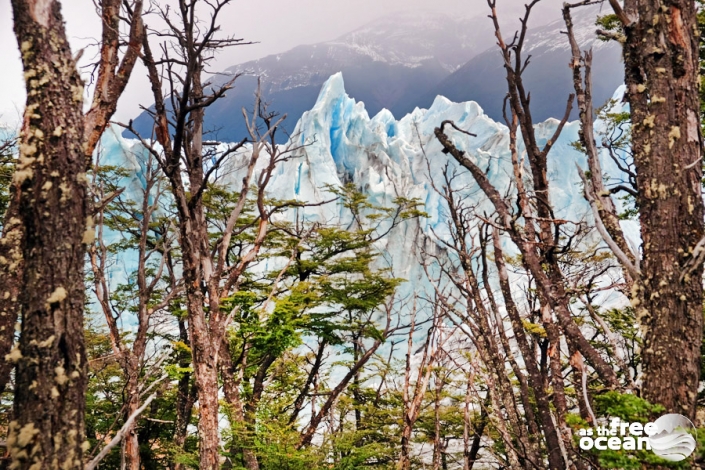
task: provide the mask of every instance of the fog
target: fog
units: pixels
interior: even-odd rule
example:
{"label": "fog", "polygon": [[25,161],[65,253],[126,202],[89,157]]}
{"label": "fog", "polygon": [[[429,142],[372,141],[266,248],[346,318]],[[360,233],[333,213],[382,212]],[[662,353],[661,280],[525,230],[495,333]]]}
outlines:
{"label": "fog", "polygon": [[[222,32],[255,43],[232,48],[218,56],[214,69],[219,70],[235,64],[286,51],[298,45],[328,41],[378,18],[404,10],[435,10],[454,16],[475,16],[488,14],[488,6],[484,0],[357,0],[351,1],[329,0],[272,0],[268,1],[236,0],[222,12]],[[0,0],[0,62],[3,66],[3,72],[0,76],[0,122],[15,123],[19,121],[24,103],[24,87],[20,58],[12,27],[12,13],[10,0]],[[100,32],[100,22],[92,0],[64,0],[62,4],[67,31],[74,52],[85,47],[81,63],[86,81],[90,80],[90,63],[97,51],[95,44]],[[150,92],[143,68],[138,66],[116,112],[115,120],[126,120],[139,114],[139,104],[150,104]],[[507,31],[516,27],[516,20],[523,11],[523,0],[497,0],[497,8]],[[537,26],[557,17],[562,0],[543,0],[536,8],[530,25]],[[158,22],[155,16],[147,16],[146,23],[152,27]]]}

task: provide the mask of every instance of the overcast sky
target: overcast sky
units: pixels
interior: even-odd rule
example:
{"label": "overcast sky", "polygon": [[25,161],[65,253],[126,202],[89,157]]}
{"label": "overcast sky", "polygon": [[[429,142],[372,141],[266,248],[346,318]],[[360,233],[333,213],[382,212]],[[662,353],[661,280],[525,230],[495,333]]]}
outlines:
{"label": "overcast sky", "polygon": [[[401,10],[424,9],[446,12],[451,15],[471,16],[487,14],[488,8],[485,0],[235,0],[221,15],[222,32],[259,43],[234,48],[218,57],[218,69],[288,50],[298,45],[315,43],[334,39],[375,19]],[[2,69],[0,76],[0,122],[16,122],[24,105],[24,86],[18,48],[12,29],[12,15],[10,0],[0,0],[0,62]],[[99,37],[100,25],[92,0],[63,0],[63,12],[70,41],[74,52],[90,43],[91,39]],[[138,104],[148,104],[150,93],[143,68],[135,71],[114,120],[126,120],[139,113]],[[538,11],[532,22],[535,26],[557,17],[560,0],[543,0],[542,10]],[[517,18],[524,0],[497,0],[500,13],[506,17]],[[92,50],[88,49],[83,57],[89,58]]]}

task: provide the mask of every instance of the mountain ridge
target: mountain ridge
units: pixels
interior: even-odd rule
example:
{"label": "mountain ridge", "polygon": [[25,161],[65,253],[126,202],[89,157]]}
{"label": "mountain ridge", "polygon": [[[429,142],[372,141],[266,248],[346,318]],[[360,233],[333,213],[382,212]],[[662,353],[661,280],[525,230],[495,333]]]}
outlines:
{"label": "mountain ridge", "polygon": [[[537,122],[553,117],[562,118],[566,108],[566,100],[573,91],[572,71],[569,67],[571,56],[570,47],[566,37],[562,32],[565,26],[562,19],[557,19],[543,26],[529,30],[526,38],[523,56],[530,57],[530,62],[523,75],[525,87],[531,94],[532,115]],[[502,104],[507,88],[504,68],[498,47],[494,46],[477,55],[430,90],[418,100],[420,107],[427,107],[440,94],[456,102],[472,100],[478,102],[489,116],[498,121],[503,121]],[[621,64],[621,46],[615,42],[605,42],[596,37],[595,21],[601,10],[599,5],[574,12],[574,33],[581,50],[593,50],[593,101],[596,106],[601,106],[611,97],[614,91],[623,81],[623,68]],[[574,105],[570,118],[576,119],[578,111]]]}
{"label": "mountain ridge", "polygon": [[[442,13],[421,14],[411,13],[382,18],[328,42],[297,46],[288,51],[230,67],[212,79],[212,87],[223,83],[231,76],[242,73],[224,99],[215,103],[206,115],[206,127],[212,140],[235,141],[248,135],[241,114],[241,108],[251,109],[259,76],[261,81],[264,100],[271,105],[271,109],[288,115],[279,142],[284,142],[302,115],[315,104],[319,89],[332,74],[343,72],[348,93],[359,101],[363,101],[372,115],[386,108],[396,117],[403,116],[417,107],[428,108],[439,94],[457,102],[476,100],[494,120],[502,120],[501,105],[506,88],[501,59],[495,45],[491,21],[483,16],[467,18],[452,18]],[[565,100],[572,85],[567,56],[567,42],[560,32],[559,20],[529,31],[527,46],[536,56],[526,73],[528,87],[533,93],[532,107],[537,121],[564,115]],[[598,45],[594,68],[606,79],[596,80],[595,103],[605,100],[621,82],[614,70],[618,68],[619,52],[617,45]],[[576,29],[582,45],[594,43],[594,16],[583,13],[576,17]],[[148,115],[144,113],[133,121],[139,132],[148,136],[152,124]],[[566,93],[557,102],[554,96]]]}

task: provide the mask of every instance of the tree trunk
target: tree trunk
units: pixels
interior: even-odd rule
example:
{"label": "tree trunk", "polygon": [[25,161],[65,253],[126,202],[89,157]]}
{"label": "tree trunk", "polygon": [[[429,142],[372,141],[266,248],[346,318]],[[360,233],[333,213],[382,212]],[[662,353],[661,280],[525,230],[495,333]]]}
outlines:
{"label": "tree trunk", "polygon": [[27,104],[20,139],[20,157],[13,181],[18,194],[14,200],[20,206],[17,215],[26,233],[22,256],[25,265],[18,298],[22,319],[22,330],[18,349],[13,350],[7,357],[17,364],[14,408],[15,420],[11,422],[8,443],[12,469],[75,469],[83,467],[84,421],[86,366],[83,332],[84,283],[83,274],[85,243],[91,241],[92,229],[86,230],[87,219],[86,176],[87,164],[82,143],[84,124],[82,112],[83,86],[66,39],[59,3],[53,0],[13,0],[14,28],[22,58],[27,89]]}
{"label": "tree trunk", "polygon": [[[318,413],[312,416],[310,423],[306,429],[302,431],[298,444],[295,448],[300,449],[309,445],[318,427],[325,416],[327,416],[336,400],[345,389],[358,371],[363,367],[376,351],[382,343],[382,340],[376,340],[372,346],[366,351],[343,378],[335,388],[330,391],[330,393]],[[387,326],[383,334],[385,340],[389,332],[389,315],[387,321]]]}
{"label": "tree trunk", "polygon": [[240,390],[247,364],[248,346],[246,345],[241,357],[240,363],[236,365],[232,359],[228,339],[223,337],[222,352],[219,357],[220,365],[220,371],[223,382],[223,395],[230,408],[231,418],[231,427],[245,434],[238,437],[233,437],[229,447],[230,461],[225,464],[224,469],[230,469],[234,467],[232,460],[241,455],[242,465],[248,469],[259,469],[259,464],[255,453],[253,440],[250,436],[250,430],[246,421],[245,412]]}
{"label": "tree trunk", "polygon": [[[129,43],[122,60],[118,60],[120,21],[120,0],[101,0],[100,5],[102,10],[103,28],[101,51],[97,80],[98,86],[93,103],[85,118],[81,132],[84,142],[82,150],[88,163],[101,136],[116,109],[118,100],[127,84],[140,50],[140,39],[143,33],[142,15],[142,0],[135,0],[130,16]],[[0,358],[4,358],[10,351],[14,338],[14,325],[19,315],[20,306],[18,300],[24,274],[24,267],[22,254],[26,236],[25,227],[19,216],[22,179],[12,183],[12,198],[6,214],[0,246],[0,278],[4,289],[0,297]],[[53,11],[58,8],[58,1],[40,0],[16,2],[17,7],[23,7],[30,16],[24,15],[31,23],[37,16],[45,32],[54,28],[55,38],[49,37],[56,48],[61,42],[64,46],[61,51],[66,60],[71,60],[70,51],[66,43],[60,16],[55,15]],[[48,76],[52,75],[57,78],[66,77],[73,73],[74,66],[61,68],[57,61],[55,70],[45,68],[45,78],[35,74],[27,77],[28,94],[33,93],[29,86],[32,82],[43,89]],[[8,382],[13,366],[12,361],[0,361],[0,392]],[[71,83],[74,79],[66,79],[63,83],[68,86],[64,89],[69,101],[77,97],[79,82]],[[31,42],[23,42],[28,49],[21,51],[26,64],[33,61],[33,46]],[[32,97],[35,103],[47,96],[38,89]],[[22,35],[33,30],[26,22],[17,32]],[[53,137],[61,138],[61,132],[52,127],[50,131],[59,133]],[[55,20],[48,29],[44,24],[50,22],[52,16]],[[15,10],[16,20],[23,19]],[[31,111],[28,116],[42,116]],[[76,140],[77,135],[67,137]]]}
{"label": "tree trunk", "polygon": [[277,358],[274,354],[266,354],[261,363],[254,378],[251,398],[245,405],[243,414],[245,429],[245,434],[242,440],[244,467],[248,470],[259,470],[259,464],[254,449],[255,445],[254,440],[256,432],[256,412],[265,387],[265,380],[269,369]]}
{"label": "tree trunk", "polygon": [[190,337],[193,357],[193,367],[198,399],[199,468],[205,470],[218,470],[219,464],[218,394],[217,356],[209,340],[208,330],[203,309],[203,297],[201,293],[199,283],[193,284],[186,274],[190,270],[185,267],[184,272],[187,287]]}
{"label": "tree trunk", "polygon": [[494,257],[499,279],[500,288],[505,302],[505,306],[515,335],[515,339],[522,354],[529,377],[529,381],[534,394],[547,446],[549,467],[553,470],[559,470],[565,467],[559,448],[559,437],[551,416],[550,403],[536,358],[529,344],[518,309],[513,299],[509,277],[504,258],[499,235],[495,229],[493,235]]}
{"label": "tree trunk", "polygon": [[[220,339],[217,317],[219,296],[211,294],[207,299],[204,293],[205,280],[204,266],[208,264],[208,235],[203,206],[200,199],[187,204],[184,186],[179,169],[174,166],[168,174],[178,208],[180,239],[180,244],[183,254],[183,275],[185,287],[189,339],[192,352],[192,365],[198,400],[199,468],[205,470],[219,469],[218,387],[218,354],[220,341],[211,342],[216,338]],[[202,169],[195,167],[188,175],[191,187],[199,187],[202,180]],[[211,314],[210,320],[206,318],[205,306],[207,301]],[[200,148],[196,150],[189,148],[190,155],[200,154]],[[196,159],[196,165],[201,165],[199,155]]]}
{"label": "tree trunk", "polygon": [[218,393],[217,370],[215,364],[208,360],[203,360],[195,363],[195,373],[198,392],[198,404],[199,420],[198,424],[199,442],[199,468],[210,470],[219,470],[219,444],[218,411]]}
{"label": "tree trunk", "polygon": [[323,362],[323,357],[327,344],[326,340],[321,340],[311,370],[308,375],[305,383],[293,404],[293,410],[289,419],[289,424],[293,425],[296,421],[299,415],[302,410],[311,385],[313,384]]}
{"label": "tree trunk", "polygon": [[[231,376],[223,374],[223,389],[225,399],[231,408],[232,417],[231,420],[231,427],[236,427],[242,432],[249,434],[249,430],[246,423],[244,409],[239,390],[239,383],[233,380]],[[248,469],[258,469],[259,465],[255,454],[252,448],[253,444],[247,435],[246,437],[241,439],[233,438],[229,450],[231,460],[235,458],[241,453],[242,457],[243,466]],[[233,463],[228,463],[225,468],[233,468]]]}
{"label": "tree trunk", "polygon": [[[174,443],[178,448],[183,449],[186,440],[188,428],[190,421],[196,393],[191,383],[191,373],[185,373],[180,379],[177,386],[176,415],[174,435]],[[185,344],[189,344],[188,332],[185,322],[179,320],[179,340]],[[192,364],[186,352],[180,352],[179,363],[179,367],[186,368]],[[183,469],[183,464],[175,464],[173,469],[178,470]]]}
{"label": "tree trunk", "polygon": [[444,384],[443,378],[441,376],[441,371],[437,369],[434,379],[435,385],[433,406],[434,414],[434,431],[433,454],[433,470],[440,470],[443,451],[441,425],[440,413],[441,405],[441,395]]}
{"label": "tree trunk", "polygon": [[[126,431],[123,443],[124,470],[140,470],[140,461],[139,442],[137,426],[137,419],[132,426]],[[137,411],[140,406],[139,384],[137,375],[139,368],[137,367],[132,370],[126,387],[127,393],[127,397],[126,410],[124,414],[126,420],[130,416]],[[133,362],[137,362],[132,358]]]}
{"label": "tree trunk", "polygon": [[699,118],[698,43],[695,1],[675,0],[666,4],[652,0],[627,0],[621,16],[627,20],[625,27],[626,42],[624,46],[625,79],[632,120],[632,146],[637,177],[643,258],[642,264],[641,303],[636,308],[645,332],[642,354],[644,375],[643,396],[646,400],[663,405],[668,411],[694,418],[699,379],[703,318],[702,258],[697,259],[702,249],[697,245],[703,235],[702,164],[702,143]]}
{"label": "tree trunk", "polygon": [[488,422],[488,414],[487,409],[490,404],[489,396],[485,398],[484,402],[482,406],[478,424],[475,428],[474,426],[472,444],[468,446],[469,442],[469,433],[471,425],[469,414],[470,392],[472,385],[469,379],[464,410],[464,441],[463,470],[472,470],[477,459],[481,446],[481,440],[486,426]]}

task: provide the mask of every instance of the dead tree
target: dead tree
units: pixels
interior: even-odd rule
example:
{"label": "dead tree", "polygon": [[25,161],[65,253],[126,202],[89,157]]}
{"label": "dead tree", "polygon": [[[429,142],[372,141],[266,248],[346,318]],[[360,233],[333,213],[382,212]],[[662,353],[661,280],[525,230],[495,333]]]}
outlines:
{"label": "dead tree", "polygon": [[593,210],[597,229],[623,266],[623,273],[625,280],[624,292],[630,296],[634,282],[639,276],[639,264],[638,253],[634,253],[625,236],[619,223],[619,215],[612,197],[612,192],[605,186],[599,151],[595,138],[594,123],[595,119],[592,95],[592,51],[581,52],[574,34],[571,12],[572,8],[593,3],[587,1],[576,4],[565,4],[562,11],[566,27],[566,32],[571,50],[571,58],[570,67],[573,73],[573,84],[579,112],[580,128],[579,133],[580,143],[587,157],[589,173],[579,171],[584,182],[584,193]]}
{"label": "dead tree", "polygon": [[[497,37],[507,73],[508,99],[511,117],[505,117],[510,130],[510,145],[519,212],[514,214],[511,203],[492,184],[484,172],[473,163],[463,151],[458,150],[443,129],[451,123],[445,122],[435,130],[435,134],[446,152],[469,171],[496,211],[498,226],[507,233],[522,253],[525,266],[535,279],[543,302],[555,313],[557,320],[569,346],[583,355],[608,386],[616,387],[618,382],[614,371],[587,340],[571,316],[568,306],[568,300],[557,256],[560,235],[565,221],[555,220],[548,196],[547,157],[568,118],[574,96],[570,95],[565,115],[544,147],[539,148],[534,132],[529,105],[529,98],[522,79],[522,72],[528,63],[522,59],[521,53],[528,26],[528,20],[531,9],[539,0],[536,0],[527,6],[520,33],[516,35],[512,43],[506,44],[502,38],[494,2],[490,2]],[[532,178],[526,186],[525,182],[524,169],[520,164],[517,146],[517,131],[520,127]],[[521,217],[524,221],[523,226],[520,222]]]}
{"label": "dead tree", "polygon": [[[484,378],[487,389],[485,400],[495,409],[503,409],[499,416],[488,417],[500,431],[500,436],[508,450],[507,457],[512,465],[521,468],[544,468],[542,450],[547,454],[549,468],[582,468],[571,445],[572,440],[566,424],[566,416],[571,409],[566,388],[562,363],[562,335],[546,307],[536,306],[542,326],[536,334],[541,340],[537,341],[527,333],[526,318],[514,298],[522,292],[516,287],[518,279],[511,279],[498,230],[483,222],[484,217],[459,190],[452,189],[453,178],[446,176],[442,194],[449,213],[449,228],[452,238],[450,242],[439,239],[449,251],[457,255],[457,263],[435,258],[444,279],[455,287],[455,294],[436,292],[451,322],[463,326],[462,330],[472,342],[478,358],[486,372]],[[590,408],[590,396],[583,384],[588,370],[579,362],[581,355],[573,355],[570,362],[574,367],[573,382],[578,381],[580,394],[576,398],[582,415],[589,421],[595,417]],[[611,263],[597,263],[594,267],[588,262],[587,266],[574,268],[570,279],[566,276],[566,286],[579,293],[581,279],[598,277],[611,267]],[[533,286],[530,273],[518,271],[513,275],[522,277],[528,286]],[[537,302],[527,296],[522,303],[530,307]],[[496,277],[499,282],[499,295],[495,291],[491,279]],[[493,246],[494,270],[488,261]],[[506,379],[509,375],[517,379],[515,384]],[[581,241],[581,233],[575,233],[574,238]]]}
{"label": "dead tree", "polygon": [[[495,188],[487,176],[465,153],[457,148],[445,130],[447,126],[454,127],[453,132],[464,132],[450,122],[444,122],[434,132],[443,147],[461,166],[467,169],[494,209],[495,215],[492,219],[481,217],[509,237],[520,253],[524,270],[535,285],[540,305],[538,311],[549,345],[546,350],[553,390],[552,403],[555,407],[555,417],[545,398],[539,409],[539,422],[546,438],[550,468],[580,468],[584,465],[577,458],[572,445],[571,433],[564,420],[569,408],[565,397],[561,359],[561,349],[564,340],[577,378],[583,374],[582,357],[586,359],[607,387],[615,388],[620,385],[614,370],[608,362],[588,341],[574,320],[570,308],[569,282],[561,265],[561,257],[572,250],[581,230],[580,226],[556,218],[549,199],[548,156],[569,116],[574,96],[568,97],[565,115],[543,148],[539,147],[531,114],[529,94],[524,85],[522,75],[530,60],[522,55],[530,13],[537,0],[527,5],[520,29],[510,42],[505,42],[500,29],[495,3],[490,0],[491,15],[506,74],[508,93],[505,103],[505,120],[509,129],[509,143],[513,176],[513,191],[505,195]],[[549,384],[542,379],[535,359],[522,333],[502,257],[498,233],[492,236],[503,297],[528,372],[526,386],[545,388]],[[483,322],[493,308],[484,308],[471,267],[472,253],[467,246],[462,246],[463,238],[458,235],[456,243],[467,279],[467,287],[459,285],[459,291],[468,293],[468,304],[479,310],[476,322],[476,337],[488,328]],[[616,239],[621,232],[612,209],[607,205],[603,211]],[[483,338],[478,344],[478,350],[485,351],[490,361],[498,348]],[[456,231],[468,224],[458,214],[453,218]],[[526,160],[520,158],[518,136],[520,129]],[[583,115],[589,116],[592,111],[585,111],[584,99],[578,101]],[[592,127],[584,130],[584,139],[589,140]],[[494,387],[501,392],[501,376]],[[492,293],[487,290],[486,297],[491,300]],[[626,247],[624,238],[617,241]],[[505,343],[500,334],[499,343]]]}
{"label": "dead tree", "polygon": [[[86,120],[82,112],[84,87],[66,38],[59,2],[55,0],[17,0],[12,2],[15,34],[22,57],[27,94],[27,101],[20,138],[20,153],[12,184],[12,194],[0,245],[0,282],[4,291],[0,301],[0,353],[5,357],[0,372],[0,385],[5,386],[12,368],[16,367],[13,422],[7,439],[12,468],[81,468],[84,441],[83,422],[86,376],[83,330],[84,289],[83,270],[86,243],[90,243],[94,234],[88,197],[86,176],[93,150],[131,73],[141,36],[141,2],[129,3],[130,35],[136,40],[118,61],[120,45],[118,40],[105,46],[104,53],[112,59],[100,68],[100,79],[111,85],[101,101],[91,106],[97,117]],[[20,343],[10,351],[14,323],[21,313]],[[100,3],[105,9],[120,8],[122,2],[115,0]],[[112,21],[103,25],[104,31],[115,27]]]}
{"label": "dead tree", "polygon": [[[451,218],[452,242],[446,245],[459,257],[458,265],[447,262],[438,262],[444,279],[456,288],[458,300],[436,293],[452,322],[464,326],[460,330],[468,336],[486,370],[487,399],[494,409],[504,411],[490,418],[502,421],[496,423],[501,438],[508,450],[507,456],[513,468],[541,468],[541,459],[539,455],[539,430],[531,401],[528,382],[510,346],[494,294],[489,285],[486,246],[481,237],[478,248],[472,234],[475,230],[477,221],[473,211],[463,205],[462,201],[457,199],[448,181],[446,185],[446,200]],[[544,389],[544,382],[531,383],[538,401],[547,395]],[[518,394],[508,377],[507,365],[519,382]],[[529,362],[536,360],[532,354],[522,361]],[[476,260],[480,265],[477,270],[473,265]],[[547,431],[555,430],[552,425]]]}
{"label": "dead tree", "polygon": [[[594,103],[592,97],[592,51],[581,51],[574,34],[571,12],[573,8],[593,4],[589,0],[573,4],[564,3],[563,16],[572,56],[570,64],[573,74],[573,84],[579,111],[580,130],[579,136],[582,149],[587,157],[588,171],[584,172],[579,166],[578,171],[583,183],[584,195],[590,205],[596,229],[621,266],[624,282],[620,290],[633,301],[639,302],[639,285],[641,281],[640,262],[640,255],[626,237],[619,223],[619,215],[611,194],[625,191],[632,195],[636,195],[636,186],[635,175],[627,164],[621,162],[613,143],[613,136],[603,139],[602,145],[608,150],[610,156],[631,181],[626,185],[619,184],[610,188],[605,184],[600,156],[600,149],[596,142],[594,127]],[[631,389],[637,388],[631,377],[626,363],[621,356],[614,336],[607,325],[601,320],[590,304],[588,297],[585,304],[590,313],[598,322],[602,330],[612,345],[616,355],[615,358],[628,381]],[[575,364],[582,364],[580,358],[576,358]]]}
{"label": "dead tree", "polygon": [[[518,236],[520,231],[516,220],[504,218],[510,213],[495,204],[499,216],[514,229],[507,231],[515,244],[522,238],[526,241],[535,239],[536,243],[518,245],[528,267],[542,295],[543,302],[555,312],[557,320],[570,348],[581,353],[593,367],[607,385],[615,388],[618,384],[614,371],[585,339],[582,333],[570,316],[567,306],[567,295],[564,289],[564,281],[557,259],[557,254],[560,249],[559,238],[563,223],[555,219],[549,199],[549,184],[547,176],[547,157],[553,145],[557,140],[570,113],[574,96],[569,96],[564,117],[559,123],[553,135],[540,150],[534,133],[529,101],[529,94],[524,86],[522,74],[530,58],[523,59],[522,52],[531,8],[536,4],[536,0],[527,6],[521,30],[512,43],[507,44],[502,40],[494,2],[490,3],[493,21],[504,61],[509,93],[508,101],[511,115],[506,121],[516,135],[517,125],[521,132],[531,175],[530,187],[523,183],[523,170],[518,161],[518,152],[515,136],[512,154],[518,202],[522,216],[527,220],[524,226],[525,236]],[[544,261],[548,269],[544,273],[541,265]]]}
{"label": "dead tree", "polygon": [[[154,317],[164,310],[180,292],[182,287],[169,263],[174,242],[174,234],[170,223],[158,220],[158,212],[164,200],[163,182],[155,161],[149,155],[144,165],[144,188],[136,201],[123,198],[122,189],[115,189],[103,178],[98,178],[100,161],[96,162],[92,190],[96,200],[95,220],[96,228],[96,240],[88,248],[90,264],[93,276],[93,292],[107,323],[111,343],[116,360],[120,364],[126,380],[124,396],[126,401],[123,407],[124,422],[128,422],[142,405],[142,390],[147,379],[145,354]],[[137,268],[134,274],[136,291],[133,304],[116,303],[111,296],[113,291],[108,279],[110,264],[109,247],[106,243],[107,226],[136,245]],[[132,423],[122,429],[122,451],[126,470],[137,470],[141,469],[137,427],[134,418]],[[129,314],[126,310],[131,307],[134,311],[136,328],[129,344],[120,328],[120,318]],[[165,278],[169,279],[165,286]]]}
{"label": "dead tree", "polygon": [[699,78],[699,46],[696,1],[678,0],[667,3],[651,0],[625,0],[622,7],[617,0],[609,0],[620,25],[619,31],[597,31],[603,35],[623,43],[626,91],[625,97],[630,106],[631,122],[631,145],[636,177],[636,203],[638,207],[642,244],[641,267],[633,301],[644,332],[643,356],[643,397],[651,402],[661,404],[669,411],[694,417],[698,390],[701,357],[700,348],[703,331],[702,305],[703,299],[702,279],[705,251],[702,189],[701,185],[703,152],[700,122]]}
{"label": "dead tree", "polygon": [[[232,313],[221,308],[221,299],[230,296],[238,290],[244,272],[257,256],[267,233],[271,212],[266,206],[265,192],[275,166],[289,158],[289,154],[270,144],[282,119],[271,113],[260,114],[262,107],[261,96],[257,95],[254,112],[248,120],[249,136],[219,153],[204,150],[204,121],[206,109],[225,94],[232,86],[236,76],[218,88],[203,82],[203,73],[216,52],[226,47],[241,44],[242,40],[234,38],[217,39],[219,15],[230,0],[188,2],[181,0],[174,12],[169,7],[158,10],[167,25],[166,30],[145,36],[143,43],[143,61],[147,69],[154,97],[154,110],[148,110],[154,120],[154,130],[159,147],[147,140],[147,136],[140,136],[141,141],[157,160],[168,182],[176,209],[185,291],[188,329],[199,408],[199,469],[219,469],[218,394],[218,368],[221,357],[229,352],[223,350],[226,329]],[[238,198],[217,241],[213,244],[202,198],[217,169],[231,156],[243,148],[249,138],[250,143],[241,187],[237,188]],[[238,258],[232,257],[230,249],[234,235],[248,229],[254,229],[253,242]],[[237,225],[249,198],[253,198],[257,213],[255,220],[244,228]],[[152,41],[160,36],[168,39],[161,46],[162,57],[154,57]],[[129,130],[137,133],[128,123]]]}
{"label": "dead tree", "polygon": [[411,466],[411,440],[415,424],[422,409],[423,399],[426,393],[433,368],[442,349],[443,343],[448,339],[449,335],[437,338],[442,318],[440,305],[434,308],[434,315],[431,321],[431,325],[426,333],[426,338],[422,346],[415,353],[422,352],[421,361],[416,367],[416,380],[412,386],[412,364],[414,336],[417,327],[416,320],[417,310],[416,299],[411,314],[411,322],[407,342],[407,350],[404,375],[404,380],[402,388],[403,424],[401,436],[401,451],[397,466],[397,470],[409,470]]}

